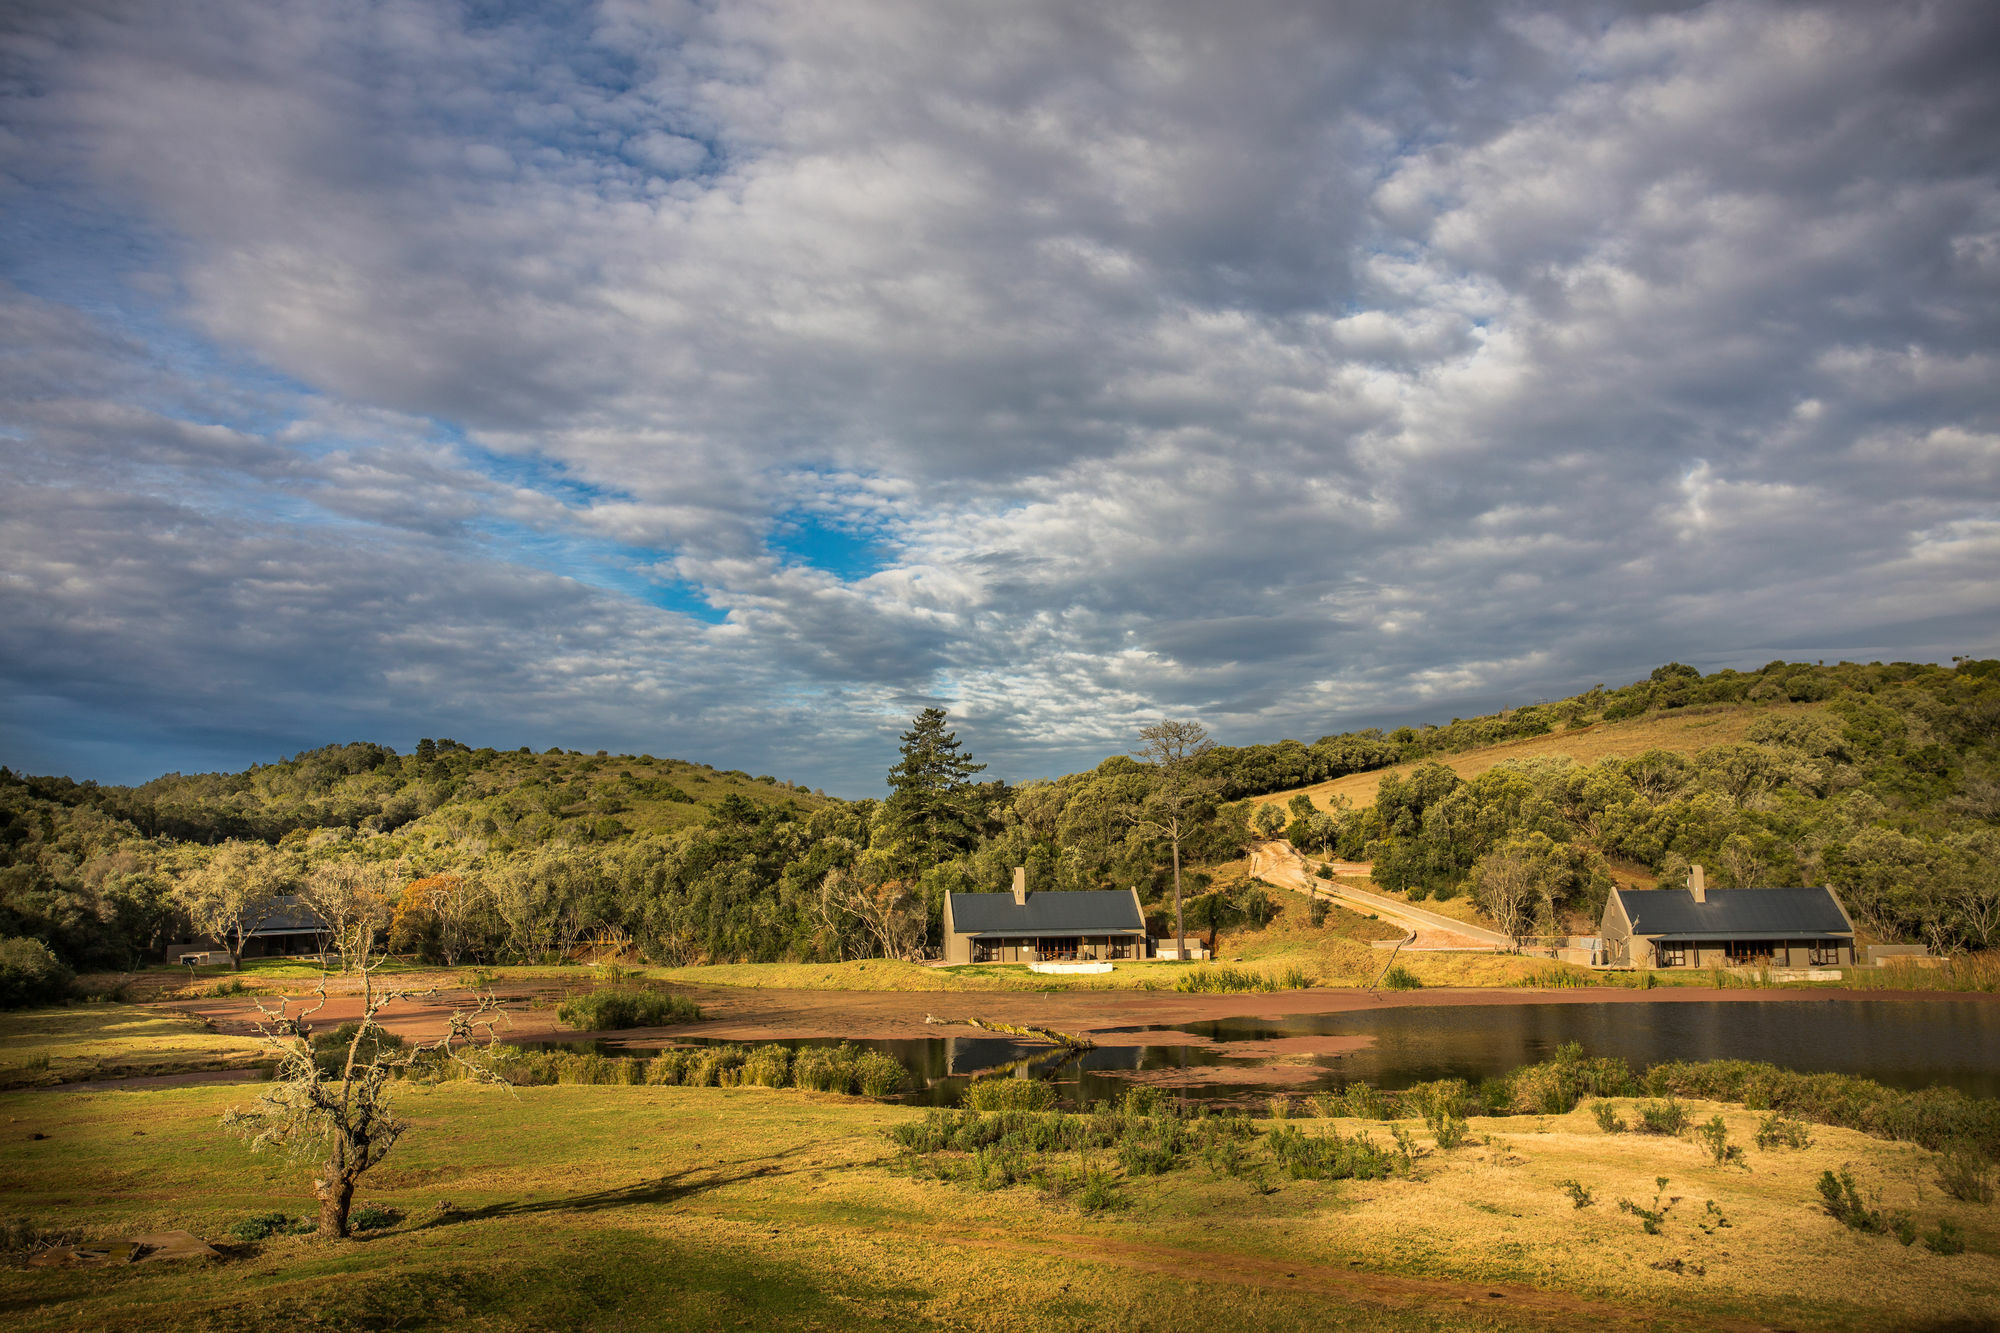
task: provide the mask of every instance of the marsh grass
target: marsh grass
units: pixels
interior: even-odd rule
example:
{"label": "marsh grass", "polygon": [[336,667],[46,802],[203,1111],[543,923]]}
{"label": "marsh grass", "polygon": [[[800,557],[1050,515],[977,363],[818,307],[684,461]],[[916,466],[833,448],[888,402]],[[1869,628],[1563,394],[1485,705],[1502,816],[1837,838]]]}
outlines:
{"label": "marsh grass", "polygon": [[570,997],[558,1005],[557,1016],[564,1024],[584,1031],[604,1031],[676,1025],[698,1021],[702,1015],[699,1006],[689,998],[659,990],[620,987],[594,990]]}

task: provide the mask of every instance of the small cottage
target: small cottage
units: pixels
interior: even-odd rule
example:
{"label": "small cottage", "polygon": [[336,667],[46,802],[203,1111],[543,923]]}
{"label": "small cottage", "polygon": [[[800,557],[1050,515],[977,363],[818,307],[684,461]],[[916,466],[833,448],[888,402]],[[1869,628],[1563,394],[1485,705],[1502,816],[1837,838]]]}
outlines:
{"label": "small cottage", "polygon": [[947,893],[943,918],[944,956],[946,963],[1115,961],[1145,958],[1147,949],[1146,925],[1137,895],[1134,890],[1028,892],[1023,868],[1015,868],[1012,893]]}
{"label": "small cottage", "polygon": [[1765,966],[1806,968],[1855,964],[1854,925],[1830,887],[1707,889],[1702,866],[1692,866],[1686,888],[1645,890],[1615,889],[1606,904],[1600,930],[1604,963],[1616,967],[1687,968]]}
{"label": "small cottage", "polygon": [[[312,957],[322,953],[331,946],[331,927],[297,895],[277,897],[244,936],[243,959],[266,957]],[[207,964],[229,962],[228,942],[211,936],[199,939],[169,944],[163,953],[168,962]]]}

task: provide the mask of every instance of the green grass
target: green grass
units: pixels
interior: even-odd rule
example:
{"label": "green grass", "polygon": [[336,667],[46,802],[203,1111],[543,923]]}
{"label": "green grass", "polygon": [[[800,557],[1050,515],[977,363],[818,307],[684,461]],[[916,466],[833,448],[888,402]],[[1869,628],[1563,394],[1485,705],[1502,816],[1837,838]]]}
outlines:
{"label": "green grass", "polygon": [[176,1011],[140,1005],[81,1004],[62,1008],[15,1011],[0,1017],[0,1088],[121,1077],[248,1067],[268,1061],[269,1053],[255,1037],[224,1036],[210,1031],[199,1019]]}
{"label": "green grass", "polygon": [[[453,1084],[402,1090],[411,1133],[364,1183],[356,1205],[396,1208],[402,1219],[345,1244],[279,1234],[232,1249],[224,1269],[162,1264],[101,1271],[0,1270],[0,1296],[20,1333],[74,1329],[440,1328],[1215,1328],[1219,1307],[1238,1328],[1493,1329],[1625,1323],[1639,1309],[1664,1329],[1703,1325],[1715,1311],[1800,1328],[1888,1328],[2000,1310],[2000,1265],[1991,1208],[1938,1202],[1936,1189],[1915,1210],[1926,1228],[1952,1221],[1969,1252],[1948,1257],[1847,1231],[1812,1208],[1814,1181],[1828,1168],[1848,1169],[1888,1207],[1910,1207],[1905,1148],[1826,1128],[1810,1149],[1753,1155],[1753,1171],[1716,1171],[1684,1140],[1602,1135],[1583,1111],[1535,1122],[1473,1118],[1473,1145],[1446,1153],[1418,1145],[1411,1179],[1322,1180],[1333,1133],[1389,1146],[1388,1125],[1297,1119],[1257,1128],[1282,1168],[1259,1181],[1218,1157],[1154,1175],[1140,1154],[1096,1153],[1087,1168],[1112,1181],[1123,1206],[1098,1214],[1077,1194],[968,1188],[901,1168],[889,1130],[924,1120],[924,1111],[791,1090],[625,1086],[500,1089]],[[136,1093],[17,1093],[0,1097],[0,1170],[11,1209],[49,1228],[72,1224],[95,1238],[180,1227],[221,1242],[245,1220],[313,1211],[303,1163],[250,1153],[216,1126],[243,1089],[192,1088]],[[1654,1238],[1608,1207],[1575,1208],[1558,1182],[1581,1180],[1601,1198],[1647,1197],[1658,1174],[1691,1199]],[[1649,1267],[1665,1244],[1708,1263],[1700,1284]],[[1680,1221],[1714,1197],[1735,1227],[1718,1242]],[[1707,1106],[1748,1143],[1755,1113]]]}

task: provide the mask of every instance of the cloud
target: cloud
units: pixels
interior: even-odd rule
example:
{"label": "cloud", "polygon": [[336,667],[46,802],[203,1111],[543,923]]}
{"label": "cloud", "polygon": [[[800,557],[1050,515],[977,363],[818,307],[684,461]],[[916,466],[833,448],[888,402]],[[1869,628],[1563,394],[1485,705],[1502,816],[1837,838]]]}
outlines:
{"label": "cloud", "polygon": [[[1995,393],[2000,21],[1975,4],[1804,4],[1122,7],[616,3],[471,21],[459,7],[413,0],[21,8],[8,31],[1,190],[30,240],[0,313],[7,409],[10,680],[151,727],[122,776],[200,734],[271,742],[505,729],[724,758],[857,793],[871,790],[913,699],[945,702],[996,769],[1021,777],[1090,762],[1161,713],[1196,714],[1239,741],[1554,693],[1678,659],[1752,665],[1783,652],[1924,657],[1994,649]],[[8,743],[60,759],[76,727],[16,713]]]}

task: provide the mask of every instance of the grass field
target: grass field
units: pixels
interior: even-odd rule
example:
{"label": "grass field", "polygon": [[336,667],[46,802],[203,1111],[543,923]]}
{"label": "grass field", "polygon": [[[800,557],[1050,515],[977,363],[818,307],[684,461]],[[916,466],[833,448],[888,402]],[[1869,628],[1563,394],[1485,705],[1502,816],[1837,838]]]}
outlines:
{"label": "grass field", "polygon": [[[1601,1134],[1588,1114],[1472,1121],[1473,1145],[1420,1156],[1415,1180],[1245,1182],[1195,1165],[1164,1176],[1119,1179],[1120,1209],[1092,1216],[1023,1187],[987,1192],[910,1175],[883,1132],[917,1110],[787,1090],[568,1086],[505,1090],[452,1085],[404,1091],[412,1132],[365,1184],[358,1202],[392,1206],[404,1216],[387,1230],[345,1243],[285,1237],[230,1250],[223,1266],[151,1264],[99,1271],[0,1270],[0,1296],[19,1330],[731,1328],[1259,1329],[1764,1328],[1891,1329],[2000,1314],[2000,1261],[1992,1208],[1943,1201],[1918,1150],[1819,1126],[1806,1150],[1750,1151],[1748,1171],[1714,1167],[1690,1141]],[[97,1238],[178,1227],[219,1241],[233,1222],[264,1211],[310,1212],[303,1164],[249,1153],[217,1126],[244,1088],[0,1096],[0,1169],[11,1210],[45,1226],[74,1226]],[[1952,1257],[1845,1230],[1817,1208],[1813,1181],[1825,1168],[1849,1169],[1879,1205],[1957,1221],[1970,1248]],[[1682,1198],[1654,1236],[1616,1202],[1652,1200],[1658,1175]],[[1307,1134],[1366,1132],[1387,1143],[1383,1124],[1307,1120]],[[1733,1139],[1748,1144],[1759,1117],[1723,1109]],[[1562,1181],[1578,1180],[1595,1201],[1577,1209]]]}
{"label": "grass field", "polygon": [[[1779,711],[1808,711],[1824,705],[1804,704],[1775,707],[1719,705],[1652,714],[1643,717],[1570,729],[1433,758],[1468,780],[1506,760],[1563,755],[1585,765],[1613,755],[1629,758],[1655,748],[1689,755],[1707,747],[1741,740],[1755,721]],[[1416,765],[1408,763],[1394,768],[1349,775],[1328,782],[1254,798],[1257,804],[1285,805],[1302,790],[1322,809],[1334,794],[1344,795],[1354,807],[1371,806],[1384,774],[1406,775]]]}
{"label": "grass field", "polygon": [[97,1004],[9,1013],[0,1024],[0,1088],[101,1079],[248,1067],[269,1058],[257,1039],[216,1034],[191,1015],[148,1007]]}

